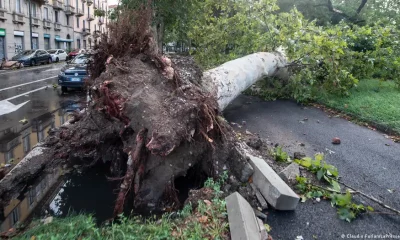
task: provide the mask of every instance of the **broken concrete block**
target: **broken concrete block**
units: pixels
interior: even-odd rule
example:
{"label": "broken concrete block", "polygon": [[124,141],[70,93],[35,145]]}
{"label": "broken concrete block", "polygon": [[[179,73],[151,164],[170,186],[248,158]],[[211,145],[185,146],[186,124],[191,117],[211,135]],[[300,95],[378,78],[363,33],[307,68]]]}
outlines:
{"label": "broken concrete block", "polygon": [[261,230],[258,223],[257,219],[254,213],[253,209],[247,201],[237,192],[230,194],[226,199],[226,203],[231,237],[232,240],[256,240],[261,239]]}
{"label": "broken concrete block", "polygon": [[292,163],[289,165],[283,170],[278,174],[285,182],[292,181],[296,179],[297,178],[295,177],[300,175],[300,171],[299,166],[297,163]]}
{"label": "broken concrete block", "polygon": [[255,171],[253,175],[253,182],[260,191],[267,201],[273,207],[278,210],[294,210],[299,202],[299,197],[276,173],[263,159],[247,154],[250,159],[250,163],[253,167]]}
{"label": "broken concrete block", "polygon": [[250,185],[255,193],[255,195],[257,199],[260,204],[262,210],[268,209],[268,205],[265,199],[257,188],[252,182]]}

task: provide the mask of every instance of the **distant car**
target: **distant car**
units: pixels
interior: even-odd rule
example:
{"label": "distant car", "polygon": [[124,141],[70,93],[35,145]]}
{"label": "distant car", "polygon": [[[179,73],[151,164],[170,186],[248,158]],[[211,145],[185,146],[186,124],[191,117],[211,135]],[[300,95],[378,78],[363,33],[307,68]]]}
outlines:
{"label": "distant car", "polygon": [[79,54],[72,60],[67,62],[67,65],[62,68],[58,76],[58,83],[61,87],[61,91],[64,92],[62,93],[67,92],[68,88],[83,88],[85,83],[85,80],[88,76],[87,66],[90,60],[91,55],[87,54]]}
{"label": "distant car", "polygon": [[38,50],[25,50],[17,54],[16,56],[12,57],[12,61],[17,61],[21,63],[26,66],[33,66],[41,63],[45,64],[46,63],[48,64],[52,62],[52,59],[50,55],[47,51],[40,49],[36,49]]}
{"label": "distant car", "polygon": [[55,62],[63,61],[67,60],[67,56],[68,56],[66,52],[64,51],[66,50],[60,49],[52,49],[47,51],[51,56],[52,57],[52,61]]}
{"label": "distant car", "polygon": [[72,51],[68,54],[67,60],[71,60],[77,56],[78,55],[84,53],[86,53],[86,50],[84,49],[76,49]]}

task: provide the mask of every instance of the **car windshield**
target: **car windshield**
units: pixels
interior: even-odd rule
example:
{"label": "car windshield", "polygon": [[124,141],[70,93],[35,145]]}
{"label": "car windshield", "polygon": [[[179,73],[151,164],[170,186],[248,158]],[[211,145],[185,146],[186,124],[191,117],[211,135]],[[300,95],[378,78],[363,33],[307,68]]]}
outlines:
{"label": "car windshield", "polygon": [[57,50],[48,50],[47,52],[50,54],[55,54]]}
{"label": "car windshield", "polygon": [[17,55],[20,56],[27,56],[32,54],[36,51],[34,50],[26,50],[21,52]]}
{"label": "car windshield", "polygon": [[90,57],[86,54],[81,54],[77,56],[70,62],[73,64],[84,64],[88,63],[88,59],[89,61],[88,57]]}

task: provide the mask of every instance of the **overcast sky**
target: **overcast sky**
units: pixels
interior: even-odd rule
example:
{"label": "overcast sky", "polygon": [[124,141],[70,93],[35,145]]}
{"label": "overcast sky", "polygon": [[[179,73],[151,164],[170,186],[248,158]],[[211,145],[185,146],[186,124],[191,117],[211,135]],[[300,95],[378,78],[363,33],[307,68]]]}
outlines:
{"label": "overcast sky", "polygon": [[118,4],[118,0],[108,0],[108,5],[111,6],[109,5],[114,5]]}

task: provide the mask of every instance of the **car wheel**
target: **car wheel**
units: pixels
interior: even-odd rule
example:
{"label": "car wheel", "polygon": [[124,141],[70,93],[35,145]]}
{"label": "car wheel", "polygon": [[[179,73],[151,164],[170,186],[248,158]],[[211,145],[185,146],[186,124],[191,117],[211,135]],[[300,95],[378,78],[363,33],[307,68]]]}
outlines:
{"label": "car wheel", "polygon": [[47,64],[51,64],[52,62],[52,58],[48,58]]}
{"label": "car wheel", "polygon": [[61,87],[61,92],[64,93],[66,93],[68,90],[68,88],[64,86]]}
{"label": "car wheel", "polygon": [[59,62],[59,58],[57,56],[56,61],[57,62]]}
{"label": "car wheel", "polygon": [[36,64],[36,62],[33,58],[30,63],[31,66],[35,66]]}

